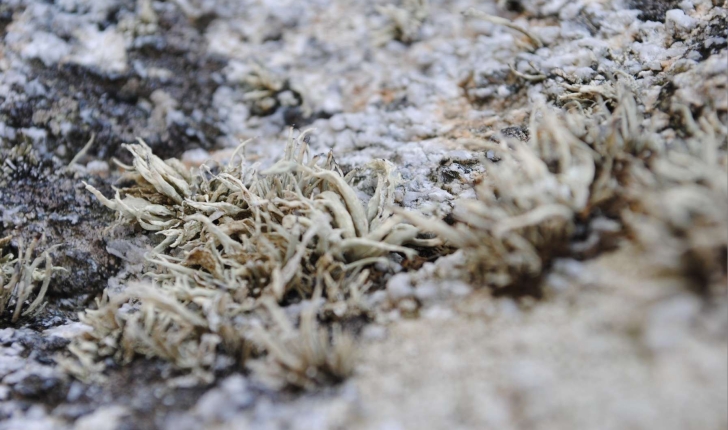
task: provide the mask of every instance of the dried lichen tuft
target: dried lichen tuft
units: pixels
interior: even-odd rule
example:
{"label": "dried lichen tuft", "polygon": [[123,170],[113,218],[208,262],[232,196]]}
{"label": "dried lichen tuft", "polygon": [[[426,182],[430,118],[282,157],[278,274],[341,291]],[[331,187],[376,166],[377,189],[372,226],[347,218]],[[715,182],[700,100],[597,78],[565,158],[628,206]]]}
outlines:
{"label": "dried lichen tuft", "polygon": [[[121,222],[135,222],[165,238],[147,257],[157,268],[145,275],[152,281],[130,285],[117,296],[105,294],[96,310],[89,310],[80,318],[95,329],[71,348],[83,365],[76,368],[76,374],[88,376],[98,358],[112,356],[121,361],[129,361],[135,354],[164,358],[207,379],[218,349],[241,363],[249,353],[249,339],[256,325],[271,326],[269,314],[260,312],[260,304],[270,300],[288,303],[311,298],[317,287],[327,299],[322,308],[332,310],[341,317],[358,314],[367,309],[361,300],[371,263],[388,263],[388,255],[394,252],[413,257],[417,253],[406,245],[431,246],[440,241],[418,239],[418,228],[404,222],[390,210],[400,178],[390,162],[378,159],[366,166],[377,178],[376,192],[365,206],[349,183],[354,173],[344,177],[332,157],[309,156],[303,133],[287,145],[284,158],[264,172],[258,172],[257,165],[248,166],[241,155],[244,143],[225,167],[217,174],[204,167],[193,173],[176,160],[162,161],[142,142],[125,146],[135,157],[125,176],[135,185],[119,190],[111,200],[86,184],[102,203],[118,212]],[[302,318],[302,348],[321,340],[308,319]],[[340,376],[351,365],[339,362],[326,373]],[[324,360],[349,360],[350,355],[338,353],[334,347],[333,357]],[[271,352],[272,345],[286,340],[270,337],[263,348]],[[312,363],[319,363],[320,351],[315,351]],[[302,370],[295,366],[290,371]]]}
{"label": "dried lichen tuft", "polygon": [[[241,84],[245,92],[243,100],[249,107],[252,114],[260,116],[270,115],[275,112],[278,107],[292,107],[301,105],[303,101],[300,93],[293,88],[288,80],[261,64],[253,61],[247,68],[247,72],[241,76]],[[309,109],[304,104],[301,109]]]}
{"label": "dried lichen tuft", "polygon": [[553,259],[561,256],[590,257],[604,249],[606,243],[619,236],[643,248],[645,253],[657,256],[653,264],[699,284],[699,291],[724,291],[726,278],[726,250],[728,243],[728,199],[726,157],[726,127],[720,123],[714,113],[706,113],[697,126],[689,112],[685,117],[690,135],[685,140],[667,145],[659,134],[646,127],[632,96],[620,88],[619,105],[612,113],[600,101],[560,116],[547,107],[535,110],[531,121],[530,139],[526,142],[504,138],[502,142],[473,142],[497,154],[499,161],[488,164],[487,173],[475,187],[477,198],[458,201],[453,213],[456,222],[453,226],[409,212],[402,214],[422,228],[437,233],[448,245],[465,250],[467,265],[461,276],[493,288],[497,294],[532,295],[541,296],[539,277]]}
{"label": "dried lichen tuft", "polygon": [[[59,246],[50,247],[36,257],[32,258],[39,243],[39,238],[34,239],[25,250],[22,238],[18,239],[18,256],[14,257],[10,252],[5,253],[4,248],[11,242],[11,237],[0,238],[0,318],[7,318],[13,323],[17,322],[21,317],[38,315],[44,308],[45,304],[44,299],[47,292],[54,272],[65,269],[53,266],[50,252]],[[32,301],[29,300],[39,285],[40,287]],[[5,315],[8,309],[9,314]]]}
{"label": "dried lichen tuft", "polygon": [[417,40],[419,36],[421,28],[429,14],[429,2],[426,0],[403,0],[402,5],[398,6],[393,4],[389,4],[382,6],[375,6],[377,12],[389,19],[388,23],[381,29],[380,28],[375,36],[375,43],[381,45],[385,44],[391,40],[397,40],[404,43],[411,43]]}
{"label": "dried lichen tuft", "polygon": [[338,382],[349,376],[353,370],[355,348],[353,338],[344,332],[335,324],[330,335],[328,330],[318,327],[316,320],[316,303],[321,291],[301,313],[299,327],[294,329],[275,301],[268,300],[263,302],[276,323],[268,330],[256,326],[252,340],[268,353],[265,357],[250,362],[249,366],[262,381],[273,388],[280,388],[285,384],[304,389],[311,389],[317,386]]}

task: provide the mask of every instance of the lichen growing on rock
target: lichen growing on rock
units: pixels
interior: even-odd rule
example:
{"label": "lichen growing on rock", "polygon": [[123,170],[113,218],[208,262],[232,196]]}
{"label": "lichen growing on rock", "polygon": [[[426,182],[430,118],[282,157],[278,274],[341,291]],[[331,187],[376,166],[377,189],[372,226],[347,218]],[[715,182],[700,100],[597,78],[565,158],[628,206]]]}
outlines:
{"label": "lichen growing on rock", "polygon": [[[0,428],[77,429],[107,427],[181,430],[187,428],[589,428],[607,421],[618,427],[679,429],[727,427],[725,125],[728,122],[727,10],[721,1],[0,0],[0,236],[14,238],[5,250],[16,256],[44,235],[29,263],[51,244],[53,265],[69,269],[53,276],[39,314],[11,320],[15,305],[0,320]],[[318,284],[316,235],[300,256],[303,271],[292,277],[279,301],[270,287],[273,283],[249,279],[227,263],[235,262],[219,235],[195,216],[210,219],[214,227],[226,217],[239,222],[253,212],[227,213],[223,199],[198,201],[198,171],[175,168],[158,172],[169,187],[162,193],[138,172],[158,164],[140,144],[133,149],[144,159],[139,171],[123,143],[142,137],[155,156],[198,167],[209,159],[228,164],[239,140],[255,139],[245,147],[246,160],[282,159],[288,126],[317,128],[306,140],[313,154],[332,151],[367,214],[382,168],[367,163],[382,158],[396,165],[402,181],[393,201],[410,213],[429,217],[421,226],[446,237],[457,233],[465,246],[444,257],[441,247],[418,250],[419,256],[405,260],[400,253],[337,263],[366,265],[339,285],[339,271]],[[287,258],[289,236],[262,233],[249,241],[259,248],[261,279],[280,254]],[[319,203],[330,227],[355,233],[341,239],[362,239],[351,216],[337,221],[327,199]],[[187,238],[161,246],[167,236],[155,234],[198,222],[200,230],[191,240],[199,245],[185,249]],[[216,191],[223,169],[208,161],[202,176]],[[83,179],[121,209],[111,212],[83,187]],[[72,337],[87,337],[71,344],[85,363],[60,360]],[[299,244],[309,229],[294,224],[282,226]],[[104,375],[105,381],[78,381],[64,371],[75,364],[78,376]],[[282,386],[309,389],[347,379],[337,386],[296,394]],[[36,281],[21,314],[35,299],[43,281]],[[95,334],[76,315],[99,319]],[[226,291],[227,277],[251,285]],[[187,269],[198,277],[176,285]],[[87,153],[80,150],[93,134],[97,137]],[[476,7],[483,19],[462,14]],[[255,304],[237,315],[234,306]],[[93,298],[107,289],[99,308]],[[249,291],[241,304],[236,291]],[[113,225],[116,212],[124,226]]]}
{"label": "lichen growing on rock", "polygon": [[[161,161],[142,141],[124,146],[134,155],[133,166],[124,166],[134,185],[118,190],[112,201],[86,183],[86,187],[106,206],[118,212],[120,222],[132,222],[165,237],[146,258],[157,267],[145,274],[152,281],[129,286],[118,295],[105,294],[97,310],[89,310],[80,318],[95,329],[72,348],[86,366],[78,369],[89,369],[96,357],[112,356],[126,362],[137,354],[160,357],[202,375],[214,365],[218,346],[241,363],[251,351],[246,347],[256,324],[269,325],[260,315],[255,316],[261,302],[270,299],[284,304],[311,298],[317,288],[326,296],[326,306],[336,306],[339,317],[366,312],[366,304],[360,300],[372,263],[388,264],[387,254],[417,255],[408,245],[435,246],[439,240],[418,238],[419,230],[392,213],[395,192],[400,180],[391,162],[376,159],[365,167],[377,178],[376,190],[365,207],[349,182],[358,170],[344,176],[331,156],[309,156],[304,132],[287,144],[284,158],[263,172],[245,162],[242,143],[228,164],[216,173],[204,165],[197,171],[189,171],[176,159]],[[308,338],[301,347],[324,340],[308,318],[302,317],[302,335]],[[278,340],[269,340],[263,345],[289,367],[306,375],[311,372],[291,364],[275,345]],[[319,364],[319,352],[314,352],[313,367],[328,363],[328,358]],[[351,369],[347,363],[336,368]]]}
{"label": "lichen growing on rock", "polygon": [[[44,298],[47,292],[54,272],[65,269],[53,266],[50,252],[59,245],[51,246],[33,259],[40,238],[35,239],[25,248],[22,238],[18,240],[18,255],[14,256],[11,252],[5,252],[4,248],[9,244],[12,237],[0,238],[0,318],[6,318],[15,324],[21,317],[32,316],[41,312],[45,306]],[[32,301],[29,299],[35,293]],[[6,316],[6,309],[10,314]]]}
{"label": "lichen growing on rock", "polygon": [[653,263],[686,279],[703,293],[719,294],[725,288],[725,257],[728,244],[728,225],[724,216],[728,208],[726,140],[728,131],[715,114],[707,112],[698,125],[684,107],[689,136],[669,146],[659,135],[645,125],[633,96],[620,86],[618,107],[612,113],[598,95],[597,102],[560,114],[552,108],[540,107],[532,115],[529,139],[525,142],[504,136],[501,142],[470,142],[496,154],[497,162],[491,163],[475,188],[477,199],[460,199],[453,210],[454,226],[410,212],[402,213],[419,227],[435,232],[449,245],[465,251],[466,264],[461,277],[494,288],[497,294],[542,296],[540,276],[554,259],[562,257],[591,257],[605,249],[616,234],[641,246],[647,254],[659,255]]}
{"label": "lichen growing on rock", "polygon": [[406,43],[410,43],[416,40],[419,36],[420,30],[429,13],[429,5],[427,0],[404,0],[399,7],[393,4],[377,5],[376,10],[382,15],[388,18],[389,22],[378,32],[376,39],[377,43],[382,44],[394,39]]}

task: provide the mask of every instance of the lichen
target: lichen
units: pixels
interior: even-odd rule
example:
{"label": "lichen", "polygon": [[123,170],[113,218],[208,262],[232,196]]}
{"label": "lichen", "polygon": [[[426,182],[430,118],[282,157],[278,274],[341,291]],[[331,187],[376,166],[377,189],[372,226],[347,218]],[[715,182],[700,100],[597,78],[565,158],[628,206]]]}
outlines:
{"label": "lichen", "polygon": [[[311,299],[316,289],[327,298],[323,308],[336,307],[338,316],[358,315],[368,310],[361,298],[372,263],[388,264],[390,252],[412,257],[418,253],[407,245],[434,246],[440,241],[418,238],[419,230],[392,213],[395,189],[401,181],[392,163],[378,159],[365,166],[377,179],[377,188],[365,206],[349,183],[358,170],[344,176],[332,156],[309,156],[304,132],[287,144],[284,158],[262,173],[256,165],[248,165],[243,155],[245,143],[240,146],[228,164],[216,173],[204,165],[197,171],[188,171],[177,159],[161,161],[143,141],[123,146],[133,154],[133,166],[126,166],[125,180],[133,180],[133,186],[118,189],[113,199],[108,199],[92,186],[84,184],[104,205],[118,212],[119,222],[136,224],[165,238],[146,257],[156,268],[145,274],[149,281],[130,285],[119,295],[104,294],[96,309],[83,313],[80,319],[95,329],[71,348],[81,361],[74,372],[86,378],[99,369],[93,364],[100,357],[111,356],[126,363],[137,354],[163,358],[208,380],[218,347],[241,364],[248,357],[255,326],[271,327],[270,317],[259,309],[268,300],[283,304]],[[311,327],[312,322],[302,317],[302,335],[305,343],[323,336]],[[265,350],[284,340],[265,341]],[[324,365],[316,358],[311,366]],[[340,369],[349,369],[349,364],[339,364]],[[294,371],[307,371],[294,366]]]}
{"label": "lichen", "polygon": [[698,282],[698,291],[719,294],[725,287],[725,257],[728,244],[728,224],[724,216],[728,208],[726,141],[727,131],[715,112],[705,112],[698,123],[684,107],[688,138],[668,145],[660,135],[647,126],[630,91],[618,85],[617,106],[612,113],[601,97],[566,112],[545,106],[537,107],[532,114],[529,139],[525,142],[503,136],[500,142],[474,140],[469,143],[495,153],[497,161],[491,163],[484,156],[482,162],[487,164],[486,173],[475,187],[476,199],[461,199],[453,210],[454,226],[413,212],[400,212],[420,228],[434,232],[450,246],[465,251],[467,264],[461,275],[477,285],[487,285],[500,294],[542,296],[540,278],[553,260],[560,257],[586,258],[608,249],[608,242],[620,239],[631,242],[653,258],[654,267],[688,279],[687,286]]}
{"label": "lichen", "polygon": [[[5,252],[4,248],[10,244],[12,237],[8,236],[0,239],[0,319],[8,319],[12,323],[16,323],[22,317],[38,315],[45,307],[44,300],[54,272],[65,269],[53,266],[50,252],[60,245],[49,247],[33,259],[37,247],[41,239],[36,238],[25,248],[22,238],[18,238],[18,255],[14,256],[11,252]],[[30,300],[35,291],[35,296],[32,301]]]}
{"label": "lichen", "polygon": [[377,32],[375,39],[377,44],[384,44],[391,40],[397,40],[404,43],[411,43],[418,39],[422,25],[428,17],[429,11],[429,2],[426,0],[404,0],[400,6],[389,4],[382,6],[375,6],[378,13],[388,18],[387,24]]}

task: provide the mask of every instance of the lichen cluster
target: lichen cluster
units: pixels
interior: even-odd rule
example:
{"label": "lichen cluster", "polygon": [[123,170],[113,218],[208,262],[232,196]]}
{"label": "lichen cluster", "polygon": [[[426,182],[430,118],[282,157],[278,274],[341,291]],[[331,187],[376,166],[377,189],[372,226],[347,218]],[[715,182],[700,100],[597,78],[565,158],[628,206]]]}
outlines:
{"label": "lichen cluster", "polygon": [[[285,325],[274,310],[278,305],[305,301],[340,318],[365,312],[367,304],[361,300],[363,291],[368,288],[369,266],[376,263],[389,264],[388,254],[417,255],[408,245],[429,246],[440,243],[436,240],[419,238],[419,230],[392,213],[395,190],[400,180],[392,163],[379,159],[344,176],[332,156],[310,156],[303,134],[287,144],[284,158],[263,172],[245,162],[243,143],[227,165],[215,172],[204,166],[193,173],[176,160],[161,161],[144,142],[125,145],[135,159],[121,180],[134,185],[119,189],[111,200],[89,185],[85,185],[103,204],[119,213],[119,221],[134,223],[164,238],[146,257],[154,268],[145,274],[146,281],[129,285],[120,294],[106,292],[97,309],[88,311],[80,318],[95,329],[71,348],[80,361],[74,372],[85,377],[99,369],[98,360],[109,355],[125,363],[137,354],[162,358],[207,380],[220,351],[241,364],[258,350],[265,350],[289,383],[299,386],[322,380],[322,373],[338,380],[350,370],[348,342],[337,330],[332,338],[317,329],[314,316],[302,316],[299,329],[278,330]],[[377,177],[376,191],[365,206],[351,185],[352,178],[365,172]]]}
{"label": "lichen cluster", "polygon": [[40,239],[36,238],[25,248],[22,238],[18,239],[18,255],[14,256],[11,252],[3,250],[11,241],[11,235],[0,239],[0,319],[8,319],[14,324],[22,317],[37,315],[44,309],[46,303],[44,299],[49,287],[54,271],[65,269],[53,266],[50,252],[59,246],[52,246],[33,258]]}
{"label": "lichen cluster", "polygon": [[[728,201],[726,131],[716,112],[706,112],[697,123],[686,108],[674,106],[685,122],[686,135],[669,143],[640,114],[633,94],[619,82],[611,93],[583,92],[588,98],[571,97],[565,110],[538,105],[532,114],[527,137],[519,141],[503,134],[492,140],[463,142],[480,147],[486,172],[473,184],[476,198],[457,200],[450,223],[394,207],[394,194],[400,180],[392,163],[378,159],[344,176],[331,155],[311,157],[304,141],[305,132],[288,143],[283,159],[262,172],[245,161],[243,143],[226,166],[190,171],[176,159],[162,161],[142,142],[125,145],[135,159],[121,180],[132,185],[117,190],[113,200],[86,184],[104,205],[118,212],[120,222],[134,223],[164,238],[146,257],[151,265],[144,282],[131,283],[120,293],[107,291],[95,310],[88,310],[80,319],[95,328],[70,348],[81,361],[72,371],[85,378],[103,368],[99,360],[110,355],[125,363],[137,355],[162,358],[208,382],[221,355],[245,364],[274,385],[291,385],[307,388],[344,378],[352,371],[352,340],[335,324],[319,329],[317,319],[326,314],[337,320],[371,311],[362,295],[371,286],[370,265],[388,265],[391,252],[411,257],[417,254],[410,246],[462,250],[466,262],[460,273],[448,274],[494,290],[495,294],[543,296],[541,277],[556,257],[589,258],[625,243],[655,257],[651,270],[674,273],[703,294],[714,296],[725,287]],[[365,206],[352,185],[363,174],[376,178],[376,189]],[[435,235],[438,239],[423,239],[422,231]]]}
{"label": "lichen cluster", "polygon": [[429,2],[426,0],[404,0],[401,5],[389,4],[382,6],[375,6],[377,12],[383,16],[389,18],[387,24],[377,32],[375,39],[378,44],[384,44],[392,40],[397,40],[404,43],[411,43],[418,39],[421,28],[429,14]]}
{"label": "lichen cluster", "polygon": [[483,141],[469,142],[493,153],[494,163],[483,157],[487,172],[475,186],[476,198],[459,200],[453,210],[454,226],[410,212],[402,213],[421,228],[435,232],[449,245],[464,251],[466,266],[460,275],[475,283],[489,285],[498,294],[542,296],[540,277],[556,257],[588,258],[616,246],[619,240],[637,247],[646,255],[651,255],[655,270],[672,273],[683,278],[700,291],[719,295],[726,288],[726,251],[728,244],[728,199],[726,143],[727,129],[719,120],[716,112],[706,112],[697,124],[687,108],[676,106],[675,111],[683,114],[687,132],[685,137],[667,144],[638,111],[634,97],[620,85],[617,106],[612,112],[598,92],[565,111],[543,106],[533,111],[530,127],[530,138],[525,142],[503,136],[499,142]]}

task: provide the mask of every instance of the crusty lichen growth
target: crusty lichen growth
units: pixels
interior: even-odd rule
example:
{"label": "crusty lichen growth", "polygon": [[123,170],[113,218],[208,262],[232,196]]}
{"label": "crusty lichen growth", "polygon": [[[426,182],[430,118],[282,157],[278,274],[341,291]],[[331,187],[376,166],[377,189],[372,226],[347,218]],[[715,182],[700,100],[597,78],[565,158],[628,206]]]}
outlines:
{"label": "crusty lichen growth", "polygon": [[[53,266],[50,252],[59,245],[50,247],[34,258],[35,251],[39,243],[39,238],[35,239],[25,248],[22,238],[18,238],[18,257],[9,252],[5,252],[4,248],[11,243],[11,235],[0,239],[0,318],[6,319],[6,310],[10,311],[7,317],[12,323],[16,323],[21,317],[36,315],[42,311],[47,303],[43,301],[49,288],[54,271],[66,269]],[[31,297],[35,292],[35,296],[31,302]]]}
{"label": "crusty lichen growth", "polygon": [[[376,190],[366,206],[362,203],[349,182],[357,170],[345,177],[331,157],[309,156],[303,133],[287,145],[284,158],[263,173],[245,162],[242,145],[227,165],[216,174],[204,166],[197,172],[188,171],[178,160],[162,161],[143,143],[124,145],[135,157],[125,176],[136,185],[118,190],[111,200],[89,185],[85,185],[102,203],[118,212],[121,222],[133,222],[165,238],[147,257],[157,268],[147,274],[151,281],[128,286],[122,294],[101,299],[98,310],[89,310],[80,317],[95,330],[72,347],[83,364],[75,372],[87,375],[96,359],[109,355],[126,362],[136,354],[161,357],[206,378],[219,348],[240,362],[249,353],[248,341],[256,324],[270,325],[267,313],[258,312],[262,301],[288,302],[311,298],[316,287],[327,297],[324,306],[343,316],[367,310],[360,295],[367,286],[368,266],[378,262],[387,264],[390,252],[411,256],[417,253],[406,245],[428,246],[439,244],[436,240],[418,239],[418,228],[405,223],[390,210],[400,178],[390,161],[376,160],[366,166],[378,179]],[[308,337],[309,320],[301,330]],[[272,342],[263,347],[269,351]]]}
{"label": "crusty lichen growth", "polygon": [[605,238],[618,236],[644,249],[645,254],[654,255],[654,267],[683,277],[688,285],[697,285],[698,290],[715,294],[726,289],[726,251],[728,244],[728,182],[726,147],[728,132],[715,113],[706,112],[697,124],[687,109],[683,109],[688,138],[667,145],[661,136],[647,126],[632,96],[620,86],[619,106],[611,113],[600,97],[560,116],[552,108],[541,107],[533,112],[528,142],[503,137],[502,142],[469,142],[495,152],[499,161],[488,164],[487,173],[475,187],[477,198],[458,201],[453,212],[456,222],[454,226],[410,212],[402,212],[415,224],[438,234],[448,245],[464,250],[467,263],[461,275],[478,284],[491,286],[497,293],[541,295],[539,278],[551,261],[561,256],[590,257],[604,249]]}

